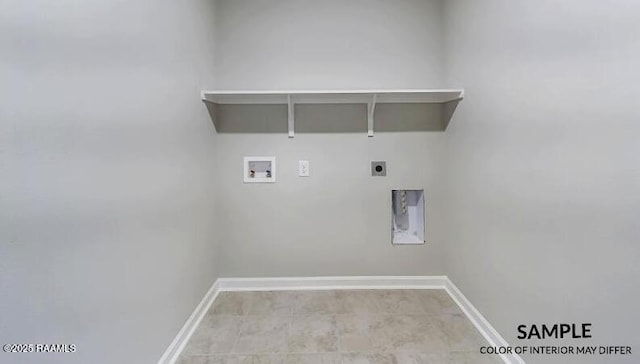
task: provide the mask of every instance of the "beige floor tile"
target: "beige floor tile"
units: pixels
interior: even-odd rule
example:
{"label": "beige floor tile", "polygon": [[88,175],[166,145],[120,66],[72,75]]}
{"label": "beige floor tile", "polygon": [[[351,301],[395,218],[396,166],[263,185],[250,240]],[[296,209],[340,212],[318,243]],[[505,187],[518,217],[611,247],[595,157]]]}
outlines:
{"label": "beige floor tile", "polygon": [[221,292],[217,297],[209,310],[209,314],[213,314],[220,315],[218,314],[231,315],[247,315],[249,312],[253,298],[258,292]]}
{"label": "beige floor tile", "polygon": [[346,309],[344,306],[344,301],[339,299],[341,294],[339,291],[300,291],[297,295],[293,314],[296,315],[323,314],[341,314],[346,313]]}
{"label": "beige floor tile", "polygon": [[278,355],[214,355],[212,356],[194,356],[182,357],[176,364],[284,364],[284,356]]}
{"label": "beige floor tile", "polygon": [[205,356],[196,356],[186,355],[183,353],[178,359],[175,364],[218,364],[217,362],[213,360],[213,357]]}
{"label": "beige floor tile", "polygon": [[471,352],[451,352],[451,363],[460,364],[498,364],[505,363],[500,359],[499,355],[480,354],[479,351],[475,351]]}
{"label": "beige floor tile", "polygon": [[375,290],[346,290],[342,291],[336,291],[336,298],[339,303],[338,305],[344,314],[366,315],[379,314],[384,312],[377,299],[378,292],[377,294]]}
{"label": "beige floor tile", "polygon": [[288,351],[292,353],[313,353],[338,352],[338,329],[335,317],[326,315],[297,315],[292,318],[290,325],[288,341]]}
{"label": "beige floor tile", "polygon": [[396,361],[400,364],[452,364],[450,354],[448,353],[432,354],[434,353],[413,353],[402,352],[395,354]]}
{"label": "beige floor tile", "polygon": [[341,364],[341,354],[337,353],[325,353],[321,354],[287,354],[284,364]]}
{"label": "beige floor tile", "polygon": [[423,306],[423,310],[428,314],[462,314],[462,312],[458,305],[453,300],[446,291],[439,289],[429,289],[425,290],[418,290],[414,291]]}
{"label": "beige floor tile", "polygon": [[437,321],[441,331],[446,335],[448,344],[451,351],[467,351],[478,352],[481,345],[487,345],[486,341],[464,314],[442,314],[444,315],[433,316]]}
{"label": "beige floor tile", "polygon": [[206,315],[203,319],[186,346],[184,350],[185,355],[200,354],[205,354],[226,353],[230,352],[237,337],[242,320],[239,316],[231,316]]}
{"label": "beige floor tile", "polygon": [[265,291],[263,292],[254,292],[254,294],[251,298],[251,302],[249,310],[249,315],[291,315],[296,302],[297,292],[293,291]]}
{"label": "beige floor tile", "polygon": [[235,353],[249,353],[253,354],[266,353],[282,353],[286,351],[287,334],[289,325],[290,317],[286,316],[245,316],[243,320],[237,339],[232,351]]}
{"label": "beige floor tile", "polygon": [[398,362],[393,354],[373,353],[351,353],[342,355],[342,364],[404,364]]}
{"label": "beige floor tile", "polygon": [[184,364],[355,364],[429,364],[500,363],[499,357],[479,354],[479,347],[486,344],[484,339],[444,290],[348,290],[320,291],[225,292],[220,294],[188,343],[178,362]]}
{"label": "beige floor tile", "polygon": [[338,325],[340,334],[342,349],[348,352],[373,352],[377,351],[390,352],[402,351],[409,352],[438,353],[447,353],[449,349],[446,337],[436,322],[431,316],[423,315],[385,315],[363,316],[348,316],[338,316]]}
{"label": "beige floor tile", "polygon": [[389,315],[372,325],[371,336],[375,347],[384,352],[408,352],[431,353],[446,353],[449,349],[446,336],[432,316],[422,315]]}
{"label": "beige floor tile", "polygon": [[337,315],[336,318],[341,348],[344,352],[373,352],[377,350],[374,342],[384,340],[384,337],[374,341],[373,336],[383,334],[380,329],[374,331],[372,327],[377,321],[382,320],[382,316],[364,315]]}
{"label": "beige floor tile", "polygon": [[414,290],[379,290],[373,292],[373,301],[379,308],[379,312],[389,314],[400,314],[404,315],[409,314],[423,314],[427,313],[419,293]]}

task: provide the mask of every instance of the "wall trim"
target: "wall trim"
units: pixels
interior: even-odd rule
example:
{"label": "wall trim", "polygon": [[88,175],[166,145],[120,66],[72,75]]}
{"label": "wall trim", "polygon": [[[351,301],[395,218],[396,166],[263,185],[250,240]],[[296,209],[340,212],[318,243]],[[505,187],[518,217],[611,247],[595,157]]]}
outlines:
{"label": "wall trim", "polygon": [[[353,289],[444,289],[452,298],[491,346],[508,346],[507,342],[469,301],[447,276],[342,276],[338,277],[285,277],[263,278],[218,278],[202,299],[161,358],[158,364],[174,364],[200,322],[220,292],[227,291],[259,291],[282,290],[330,290]],[[502,354],[501,359],[508,364],[525,364],[524,360],[516,354],[508,355]]]}
{"label": "wall trim", "polygon": [[342,276],[340,277],[288,277],[266,278],[219,278],[217,282],[221,291],[257,291],[280,290],[330,290],[353,289],[444,289],[446,281],[446,276]]}
{"label": "wall trim", "polygon": [[217,279],[211,286],[178,333],[158,362],[160,364],[172,364],[176,362],[180,354],[207,312],[220,291]]}
{"label": "wall trim", "polygon": [[[453,283],[448,277],[445,277],[445,286],[444,288],[482,335],[488,341],[490,346],[510,346],[507,342],[489,322],[471,303]],[[524,360],[517,354],[500,354],[501,359],[508,364],[525,364]]]}

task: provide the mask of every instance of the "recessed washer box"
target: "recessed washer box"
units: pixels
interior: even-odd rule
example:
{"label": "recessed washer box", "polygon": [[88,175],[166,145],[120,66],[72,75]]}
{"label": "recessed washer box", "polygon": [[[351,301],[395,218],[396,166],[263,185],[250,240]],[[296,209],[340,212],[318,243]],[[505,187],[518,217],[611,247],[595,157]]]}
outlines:
{"label": "recessed washer box", "polygon": [[244,157],[244,183],[272,183],[276,182],[276,157],[270,156],[255,156],[251,157]]}
{"label": "recessed washer box", "polygon": [[425,205],[424,190],[392,190],[392,244],[397,245],[425,244]]}

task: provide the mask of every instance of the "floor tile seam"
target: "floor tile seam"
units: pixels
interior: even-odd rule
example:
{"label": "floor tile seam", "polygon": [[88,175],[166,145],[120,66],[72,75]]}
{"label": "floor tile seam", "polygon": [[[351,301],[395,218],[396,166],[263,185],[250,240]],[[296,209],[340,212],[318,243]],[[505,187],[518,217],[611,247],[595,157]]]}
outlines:
{"label": "floor tile seam", "polygon": [[285,343],[286,349],[288,350],[290,339],[291,332],[291,328],[293,321],[293,316],[294,308],[296,307],[291,307],[290,313],[288,321],[288,325],[286,338]]}
{"label": "floor tile seam", "polygon": [[334,316],[331,316],[334,327],[337,340],[337,347],[340,352],[343,350],[343,344],[342,331],[344,330],[341,330],[340,325],[337,319],[336,315],[332,315]]}
{"label": "floor tile seam", "polygon": [[237,327],[235,337],[233,343],[230,348],[230,351],[233,351],[236,346],[238,342],[240,337],[241,329],[245,322],[244,318],[241,317],[240,321]]}

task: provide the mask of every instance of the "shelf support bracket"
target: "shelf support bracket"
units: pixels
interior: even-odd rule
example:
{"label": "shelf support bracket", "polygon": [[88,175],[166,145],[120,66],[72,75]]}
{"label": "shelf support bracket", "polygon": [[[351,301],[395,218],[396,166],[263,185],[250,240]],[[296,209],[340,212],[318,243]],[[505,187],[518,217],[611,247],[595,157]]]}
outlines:
{"label": "shelf support bracket", "polygon": [[291,96],[289,93],[287,96],[288,118],[288,137],[293,139],[294,135],[294,126],[295,122],[294,117],[294,104],[292,101]]}
{"label": "shelf support bracket", "polygon": [[373,137],[374,135],[374,115],[377,95],[373,93],[372,98],[368,103],[367,105],[368,113],[368,137]]}

